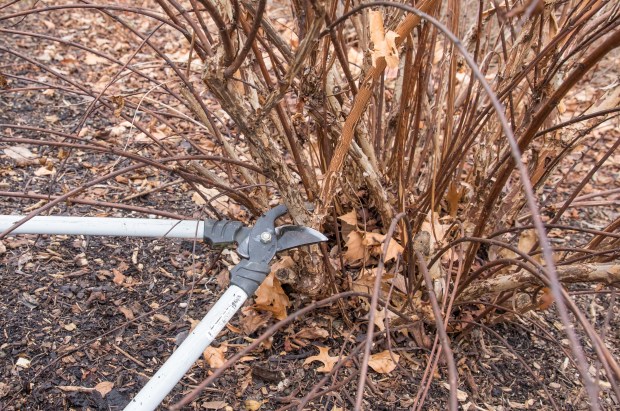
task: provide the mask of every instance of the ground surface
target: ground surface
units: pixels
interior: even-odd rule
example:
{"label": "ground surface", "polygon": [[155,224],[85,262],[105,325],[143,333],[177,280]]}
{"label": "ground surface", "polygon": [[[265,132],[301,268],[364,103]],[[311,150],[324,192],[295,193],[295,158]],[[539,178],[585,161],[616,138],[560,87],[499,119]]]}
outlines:
{"label": "ground surface", "polygon": [[[0,409],[121,409],[172,352],[195,320],[199,320],[224,289],[227,268],[236,261],[228,252],[217,262],[217,253],[197,242],[163,239],[96,238],[24,235],[3,240],[0,258]],[[491,326],[491,331],[477,329],[462,338],[454,337],[453,347],[460,371],[460,404],[467,409],[552,409],[545,387],[559,409],[588,409],[565,341],[553,308],[547,311],[532,313],[525,319],[512,318]],[[197,409],[252,409],[271,410],[289,406],[294,407],[323,377],[319,362],[305,364],[305,360],[320,353],[317,347],[329,347],[331,357],[350,350],[364,337],[364,312],[356,301],[343,303],[355,324],[344,323],[337,305],[318,310],[283,330],[224,374],[192,406]],[[77,124],[89,99],[44,90],[16,91],[33,84],[20,80],[19,76],[51,81],[46,73],[8,53],[1,53],[0,70],[7,75],[10,87],[0,94],[0,122],[71,132]],[[115,167],[119,157],[76,150],[64,165],[60,152],[26,144],[35,160],[20,164],[1,151],[9,144],[0,146],[0,190],[17,192],[60,193],[84,183]],[[413,403],[424,368],[428,349],[417,346],[400,332],[393,332],[391,341],[377,340],[375,350],[392,349],[401,354],[400,366],[387,375],[371,371],[365,400],[369,410],[406,410]],[[147,169],[91,187],[82,197],[103,201],[114,201],[201,218],[206,216],[184,184],[176,184],[144,196],[126,199],[134,194],[175,181],[175,177]],[[33,53],[41,64],[58,67],[88,83],[96,83],[99,77],[112,75],[95,64],[80,65],[86,54],[55,44],[13,34],[5,37],[8,45]],[[103,16],[73,12],[69,15],[54,14],[44,21],[27,19],[20,24],[22,30],[53,26],[58,36],[92,36],[83,42],[114,49],[113,42],[105,40],[107,21]],[[253,310],[235,318],[215,342],[216,352],[227,358],[250,343],[266,326],[276,321],[267,313],[257,320]],[[304,409],[321,410],[352,409],[357,381],[356,360],[345,365],[323,388],[335,387],[307,404]],[[607,345],[618,355],[620,324],[617,304],[607,311],[613,298],[610,293],[584,294],[578,302],[599,330],[607,330]],[[52,210],[51,214],[145,217],[139,213],[63,202]],[[84,135],[96,139],[117,138],[119,120],[101,115],[87,119]],[[596,228],[618,209],[612,204],[602,207],[576,210],[567,222]],[[210,362],[201,359],[166,401],[169,405],[210,374]],[[445,409],[447,376],[443,364],[429,391],[425,409]],[[5,196],[0,198],[0,214],[26,214],[44,203]],[[618,188],[618,162],[598,174],[591,187]],[[45,134],[0,127],[2,135],[41,139]],[[607,388],[602,395],[605,409],[617,409],[620,403]],[[311,303],[298,295],[291,295],[290,313]],[[619,137],[616,131],[605,129],[598,134],[607,142]],[[580,243],[579,238],[553,240],[566,246]],[[179,144],[177,153],[192,152],[189,145]],[[97,37],[89,33],[93,25],[99,28]],[[532,376],[520,360],[532,368]],[[596,161],[585,157],[584,165]],[[561,197],[562,189],[552,195]]]}

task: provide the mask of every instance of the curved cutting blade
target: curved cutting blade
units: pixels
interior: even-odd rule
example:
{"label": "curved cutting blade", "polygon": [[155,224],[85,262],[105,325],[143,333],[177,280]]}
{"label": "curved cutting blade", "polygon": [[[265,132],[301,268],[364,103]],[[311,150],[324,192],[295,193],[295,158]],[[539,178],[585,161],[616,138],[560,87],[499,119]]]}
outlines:
{"label": "curved cutting blade", "polygon": [[283,251],[305,245],[308,245],[326,241],[328,240],[328,238],[316,230],[306,227],[294,225],[286,225],[284,226],[276,227],[277,245],[277,252]]}

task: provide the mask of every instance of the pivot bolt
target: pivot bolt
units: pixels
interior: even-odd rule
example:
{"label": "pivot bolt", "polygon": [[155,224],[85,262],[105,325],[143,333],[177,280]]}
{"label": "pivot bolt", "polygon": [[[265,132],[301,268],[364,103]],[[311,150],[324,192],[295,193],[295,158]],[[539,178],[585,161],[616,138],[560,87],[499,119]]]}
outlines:
{"label": "pivot bolt", "polygon": [[272,238],[272,237],[271,233],[267,232],[263,232],[260,236],[260,241],[264,244],[271,242]]}

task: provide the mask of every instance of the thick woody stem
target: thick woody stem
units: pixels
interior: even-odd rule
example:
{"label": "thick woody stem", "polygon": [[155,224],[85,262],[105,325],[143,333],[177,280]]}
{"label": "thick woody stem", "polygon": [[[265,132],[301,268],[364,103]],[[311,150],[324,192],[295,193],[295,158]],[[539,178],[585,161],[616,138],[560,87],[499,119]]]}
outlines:
{"label": "thick woody stem", "polygon": [[[522,270],[516,273],[500,276],[473,283],[459,295],[458,300],[460,302],[475,300],[485,295],[490,295],[532,286],[544,286],[539,278],[526,270]],[[583,283],[587,282],[608,283],[608,284],[620,281],[620,264],[576,264],[567,266],[557,266],[558,279],[563,283]]]}

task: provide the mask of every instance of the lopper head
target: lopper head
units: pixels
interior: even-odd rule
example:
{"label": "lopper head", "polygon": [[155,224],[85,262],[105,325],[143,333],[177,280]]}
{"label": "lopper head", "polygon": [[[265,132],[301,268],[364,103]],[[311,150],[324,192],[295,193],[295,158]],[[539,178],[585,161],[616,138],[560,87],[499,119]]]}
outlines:
{"label": "lopper head", "polygon": [[275,226],[275,221],[288,211],[285,205],[280,205],[271,209],[258,219],[252,228],[246,227],[240,222],[225,220],[205,220],[205,240],[215,246],[225,246],[237,242],[237,252],[243,259],[231,271],[231,283],[240,287],[250,296],[270,272],[269,263],[278,252],[306,245],[327,241],[326,237],[321,233],[311,228],[295,225]]}

